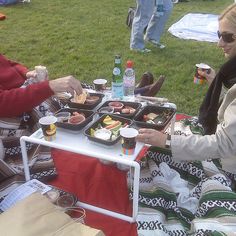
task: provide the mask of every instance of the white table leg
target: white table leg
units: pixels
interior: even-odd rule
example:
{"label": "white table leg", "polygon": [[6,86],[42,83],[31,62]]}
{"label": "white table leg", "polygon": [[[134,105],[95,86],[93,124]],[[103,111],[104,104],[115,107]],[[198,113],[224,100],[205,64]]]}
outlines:
{"label": "white table leg", "polygon": [[24,166],[25,180],[28,181],[30,180],[30,173],[28,163],[28,158],[26,146],[26,143],[23,136],[21,139],[20,137],[20,141],[22,156],[23,164]]}

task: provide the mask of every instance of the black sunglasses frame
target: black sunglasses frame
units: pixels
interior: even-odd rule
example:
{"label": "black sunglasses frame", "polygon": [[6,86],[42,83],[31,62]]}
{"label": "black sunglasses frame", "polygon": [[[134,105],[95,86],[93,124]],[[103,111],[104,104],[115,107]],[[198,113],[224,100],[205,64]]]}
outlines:
{"label": "black sunglasses frame", "polygon": [[217,34],[219,39],[222,38],[225,43],[230,43],[234,42],[236,38],[235,39],[236,35],[232,33],[225,33],[227,32],[220,33],[220,31],[217,31]]}

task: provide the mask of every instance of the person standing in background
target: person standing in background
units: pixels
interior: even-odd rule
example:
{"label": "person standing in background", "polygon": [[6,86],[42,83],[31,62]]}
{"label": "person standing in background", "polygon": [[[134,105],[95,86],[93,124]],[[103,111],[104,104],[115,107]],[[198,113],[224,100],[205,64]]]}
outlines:
{"label": "person standing in background", "polygon": [[[160,38],[164,30],[167,20],[168,20],[173,8],[172,0],[162,0],[163,4],[163,11],[161,15],[158,9],[158,5],[160,0],[137,0],[137,7],[134,18],[132,26],[130,42],[130,49],[139,52],[143,53],[147,53],[152,50],[145,48],[145,41],[150,43],[157,47],[162,49],[166,47],[162,44],[160,44]],[[146,28],[146,33],[145,31]]]}

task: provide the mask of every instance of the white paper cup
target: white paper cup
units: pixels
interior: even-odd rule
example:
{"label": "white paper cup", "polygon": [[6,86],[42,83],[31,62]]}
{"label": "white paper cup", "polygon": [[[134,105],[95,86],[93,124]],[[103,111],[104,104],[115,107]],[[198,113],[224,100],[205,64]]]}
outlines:
{"label": "white paper cup", "polygon": [[205,72],[210,73],[211,68],[210,67],[210,66],[204,63],[198,63],[200,64],[196,64],[196,69],[194,77],[194,82],[195,84],[199,84],[201,85],[205,83],[206,82],[206,78],[200,75],[198,72],[199,69],[203,71],[207,71]]}
{"label": "white paper cup", "polygon": [[135,139],[138,134],[138,130],[137,130],[133,128],[123,128],[121,129],[120,130],[120,134],[122,138],[122,153],[126,155],[132,155],[134,153],[136,145],[136,141]]}
{"label": "white paper cup", "polygon": [[106,89],[107,80],[105,79],[96,79],[93,81],[94,87],[95,85],[95,90],[100,91],[102,91]]}
{"label": "white paper cup", "polygon": [[41,126],[43,132],[44,138],[47,141],[51,141],[55,139],[56,137],[56,125],[55,125],[57,121],[57,118],[54,116],[46,116],[41,118],[40,118],[39,122]]}

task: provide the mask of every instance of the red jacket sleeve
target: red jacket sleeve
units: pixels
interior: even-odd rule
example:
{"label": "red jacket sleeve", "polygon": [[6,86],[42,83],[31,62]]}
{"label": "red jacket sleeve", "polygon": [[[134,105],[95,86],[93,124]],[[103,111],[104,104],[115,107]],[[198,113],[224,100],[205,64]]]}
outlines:
{"label": "red jacket sleeve", "polygon": [[44,81],[36,84],[32,84],[24,88],[16,88],[8,90],[3,90],[0,86],[0,117],[8,117],[17,116],[23,114],[23,112],[27,112],[32,110],[33,108],[41,103],[48,98],[53,95],[53,91],[51,90],[49,85],[49,81]]}
{"label": "red jacket sleeve", "polygon": [[18,63],[14,61],[8,60],[8,61],[12,67],[14,67],[17,72],[18,70],[18,74],[19,73],[23,76],[25,76],[28,71],[29,71],[28,68],[23,65]]}

